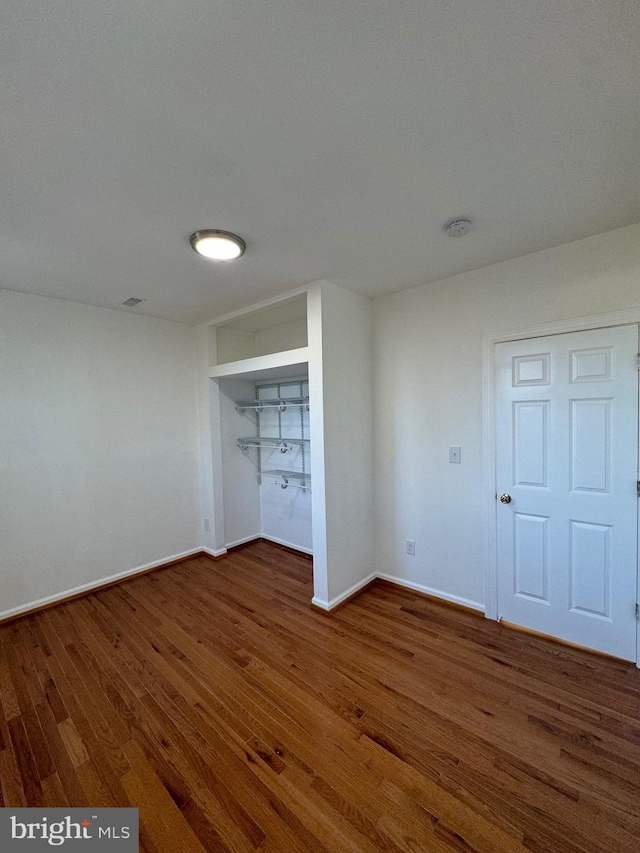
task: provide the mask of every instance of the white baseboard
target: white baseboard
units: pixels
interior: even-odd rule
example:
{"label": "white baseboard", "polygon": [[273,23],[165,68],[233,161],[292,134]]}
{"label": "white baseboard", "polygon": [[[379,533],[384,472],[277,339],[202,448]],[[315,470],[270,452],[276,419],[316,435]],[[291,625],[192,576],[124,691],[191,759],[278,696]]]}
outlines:
{"label": "white baseboard", "polygon": [[450,594],[424,585],[418,584],[389,574],[373,573],[370,576],[355,584],[344,592],[330,601],[327,601],[314,597],[311,604],[328,612],[332,610],[345,600],[356,593],[377,578],[388,581],[399,586],[427,594],[433,597],[466,607],[484,613],[484,605],[478,602]]}
{"label": "white baseboard", "polygon": [[[276,538],[257,534],[229,544],[216,552],[203,546],[183,552],[75,587],[4,611],[0,611],[0,621],[47,606],[83,593],[88,593],[107,584],[130,577],[154,568],[204,552],[216,558],[226,554],[228,548],[261,538],[312,555],[312,551]],[[374,572],[363,580],[358,582],[330,601],[314,597],[311,604],[328,612],[377,578],[383,579],[400,586],[476,610],[484,614],[486,608],[481,603],[406,580],[393,575]]]}
{"label": "white baseboard", "polygon": [[227,550],[259,539],[263,539],[301,552],[313,556],[313,551],[286,540],[266,535],[261,532],[256,534],[242,538],[226,544],[224,550],[216,553],[207,551],[207,549],[202,549],[217,556],[227,552]]}
{"label": "white baseboard", "polygon": [[485,606],[478,602],[465,598],[457,596],[420,584],[403,579],[393,575],[378,573],[377,577],[403,587],[427,594],[435,598],[441,599],[484,613],[485,611]]}
{"label": "white baseboard", "polygon": [[227,549],[226,547],[222,549],[216,551],[203,546],[201,549],[201,551],[215,558],[223,556],[227,554]]}
{"label": "white baseboard", "polygon": [[0,621],[15,616],[38,609],[92,590],[117,581],[178,560],[187,558],[202,551],[200,546],[162,559],[95,580],[40,599],[35,600],[4,611],[0,611]]}
{"label": "white baseboard", "polygon": [[225,543],[224,549],[225,553],[227,550],[249,542],[254,541],[258,539],[263,538],[261,533],[257,533],[228,543]]}
{"label": "white baseboard", "polygon": [[312,600],[312,604],[328,612],[332,610],[346,599],[353,595],[369,584],[378,577],[375,573],[373,573],[363,580],[358,582],[338,596],[337,596],[330,601],[326,601],[315,597]]}
{"label": "white baseboard", "polygon": [[313,556],[313,551],[297,544],[289,542],[285,540],[263,534],[261,534],[261,538],[266,540],[306,554],[312,556]]}

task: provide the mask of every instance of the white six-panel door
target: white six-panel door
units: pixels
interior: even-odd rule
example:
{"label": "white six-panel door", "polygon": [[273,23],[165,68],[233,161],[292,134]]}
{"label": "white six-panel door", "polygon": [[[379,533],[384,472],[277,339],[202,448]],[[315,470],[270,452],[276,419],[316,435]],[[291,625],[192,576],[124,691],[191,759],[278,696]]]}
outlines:
{"label": "white six-panel door", "polygon": [[496,389],[498,589],[499,616],[510,622],[629,660],[636,660],[637,513],[638,377],[636,358],[638,350],[638,326],[628,325],[496,345]]}

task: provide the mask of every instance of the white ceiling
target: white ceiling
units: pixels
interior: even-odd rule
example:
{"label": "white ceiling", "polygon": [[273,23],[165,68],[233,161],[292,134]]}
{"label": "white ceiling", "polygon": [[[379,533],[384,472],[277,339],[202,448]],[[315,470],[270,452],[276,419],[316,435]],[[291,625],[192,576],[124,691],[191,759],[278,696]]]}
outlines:
{"label": "white ceiling", "polygon": [[[0,29],[0,103],[2,111],[0,238],[2,287],[113,308],[132,295],[146,300],[131,311],[195,324],[322,278],[372,297],[640,221],[640,6],[636,0],[381,0],[110,0],[96,4],[82,0],[7,0]],[[187,242],[191,231],[217,227],[239,233],[247,242],[247,254],[234,265],[216,265],[198,257]],[[473,217],[475,230],[458,241],[445,236],[442,223],[458,214]]]}

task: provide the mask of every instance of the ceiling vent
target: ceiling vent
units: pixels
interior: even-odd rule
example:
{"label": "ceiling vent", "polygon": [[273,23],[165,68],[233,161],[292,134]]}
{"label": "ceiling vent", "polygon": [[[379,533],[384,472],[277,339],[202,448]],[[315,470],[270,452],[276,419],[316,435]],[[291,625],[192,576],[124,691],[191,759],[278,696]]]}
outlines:
{"label": "ceiling vent", "polygon": [[131,297],[122,303],[123,306],[129,307],[133,307],[139,304],[143,301],[145,301],[144,299],[134,298],[136,297]]}

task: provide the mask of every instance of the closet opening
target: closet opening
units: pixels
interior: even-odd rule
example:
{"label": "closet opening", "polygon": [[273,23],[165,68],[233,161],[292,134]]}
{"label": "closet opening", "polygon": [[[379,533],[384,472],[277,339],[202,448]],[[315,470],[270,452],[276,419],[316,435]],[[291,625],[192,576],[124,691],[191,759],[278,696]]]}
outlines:
{"label": "closet opening", "polygon": [[[213,550],[220,553],[256,539],[263,539],[313,557],[314,594],[326,599],[325,493],[322,394],[320,363],[321,354],[317,341],[310,347],[308,328],[308,293],[303,292],[248,312],[222,318],[208,328],[208,345],[212,450],[212,476],[215,529],[212,539]],[[319,299],[311,303],[312,325],[318,339]]]}
{"label": "closet opening", "polygon": [[258,378],[231,377],[218,379],[220,398],[220,427],[222,446],[223,505],[225,547],[230,548],[256,538],[262,538],[311,555],[313,551],[312,532],[312,500],[309,384],[307,372],[285,377],[281,368],[271,373],[261,370]]}

